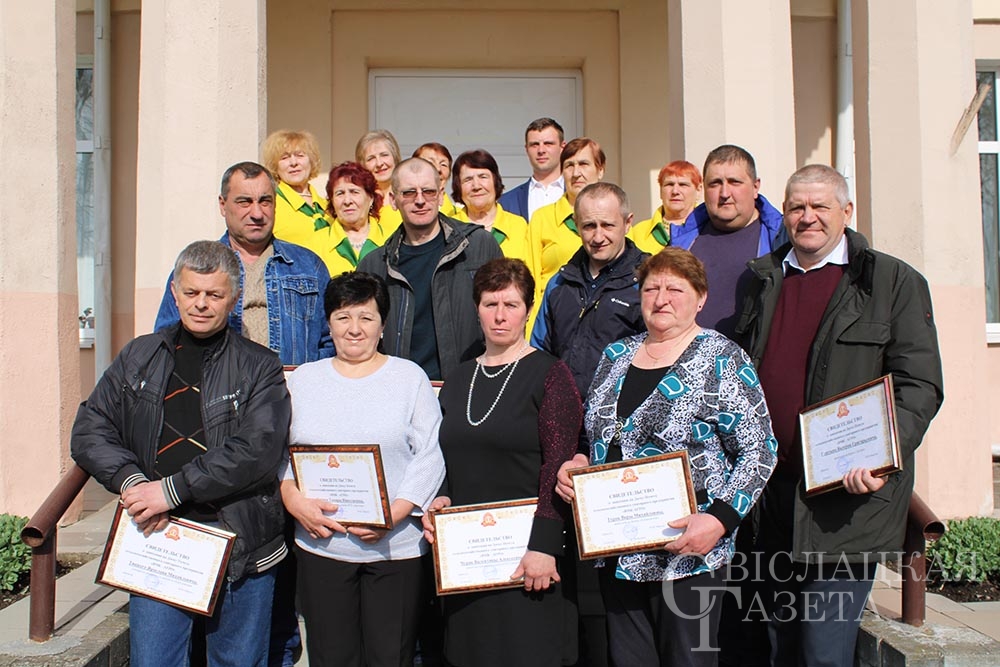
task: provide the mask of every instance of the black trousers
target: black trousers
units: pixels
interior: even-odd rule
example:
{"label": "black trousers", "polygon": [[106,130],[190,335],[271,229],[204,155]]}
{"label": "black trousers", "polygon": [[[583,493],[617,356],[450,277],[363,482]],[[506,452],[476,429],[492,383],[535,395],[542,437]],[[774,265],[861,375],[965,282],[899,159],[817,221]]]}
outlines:
{"label": "black trousers", "polygon": [[726,588],[723,575],[714,572],[700,574],[668,582],[634,582],[616,579],[614,566],[610,564],[600,570],[600,582],[607,614],[611,662],[616,667],[713,667],[718,664],[717,636],[721,611],[721,598]]}
{"label": "black trousers", "polygon": [[314,667],[389,667],[412,666],[421,608],[422,567],[420,558],[366,563],[349,563],[315,555],[297,548],[299,605],[306,624],[306,638],[310,665]]}

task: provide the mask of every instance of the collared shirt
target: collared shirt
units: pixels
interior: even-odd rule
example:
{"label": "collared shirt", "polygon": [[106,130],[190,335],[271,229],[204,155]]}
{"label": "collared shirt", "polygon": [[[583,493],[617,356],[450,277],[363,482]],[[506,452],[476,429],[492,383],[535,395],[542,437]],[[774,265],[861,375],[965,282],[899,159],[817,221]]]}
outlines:
{"label": "collared shirt", "polygon": [[310,184],[309,189],[313,203],[307,203],[305,199],[289,185],[280,181],[276,187],[274,234],[279,239],[317,251],[314,245],[318,238],[315,233],[328,227],[331,221],[325,212],[327,201],[318,190]]}
{"label": "collared shirt", "polygon": [[548,185],[542,184],[533,177],[530,178],[528,192],[528,212],[527,219],[530,220],[535,211],[543,206],[554,203],[564,194],[565,188],[564,178],[561,174],[557,180]]}
{"label": "collared shirt", "polygon": [[846,238],[846,234],[843,234],[838,244],[820,261],[808,269],[803,268],[799,262],[797,256],[796,251],[793,247],[782,261],[782,266],[783,274],[787,275],[790,267],[804,273],[808,271],[818,270],[828,264],[845,265],[849,264],[848,247]]}
{"label": "collared shirt", "polygon": [[598,291],[609,279],[613,274],[617,274],[619,268],[627,254],[624,247],[620,255],[598,270],[598,275],[594,276],[591,271],[589,256],[584,253],[579,259],[581,273],[585,280],[585,300],[589,302]]}
{"label": "collared shirt", "polygon": [[661,206],[654,211],[653,216],[649,219],[633,224],[627,234],[628,238],[632,239],[640,249],[651,254],[655,254],[670,244],[670,224],[665,222],[663,216],[663,207]]}
{"label": "collared shirt", "polygon": [[[498,243],[505,257],[520,259],[526,263],[531,270],[532,266],[528,238],[528,223],[523,218],[507,211],[498,203],[496,207],[496,215],[490,232]],[[468,223],[473,224],[468,215],[467,210],[463,208],[457,212],[453,219]]]}
{"label": "collared shirt", "polygon": [[369,223],[368,235],[359,251],[355,249],[341,224],[335,219],[330,227],[316,233],[323,238],[315,250],[327,267],[331,277],[335,277],[344,272],[354,271],[357,265],[364,256],[384,243],[388,235],[384,233],[380,220],[370,216]]}
{"label": "collared shirt", "polygon": [[540,208],[532,217],[528,226],[529,246],[532,262],[530,267],[536,282],[535,305],[529,317],[528,328],[532,328],[547,283],[572,257],[581,246],[581,240],[573,218],[574,209],[567,196],[563,195],[555,203]]}

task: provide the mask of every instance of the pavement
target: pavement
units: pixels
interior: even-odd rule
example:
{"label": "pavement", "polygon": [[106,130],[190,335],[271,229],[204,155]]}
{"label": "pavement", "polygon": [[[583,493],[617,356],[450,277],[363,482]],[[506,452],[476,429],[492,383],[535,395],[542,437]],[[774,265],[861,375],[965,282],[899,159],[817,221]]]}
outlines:
{"label": "pavement", "polygon": [[[951,600],[941,595],[928,592],[926,596],[926,618],[925,625],[952,628],[970,628],[1000,643],[1000,601],[960,603]],[[898,621],[901,617],[901,578],[900,574],[879,566],[868,607],[885,619]]]}
{"label": "pavement", "polygon": [[[122,634],[128,617],[119,611],[128,603],[128,594],[94,583],[115,508],[115,497],[94,484],[92,479],[85,491],[84,517],[81,521],[59,529],[57,543],[58,554],[88,554],[94,559],[62,577],[56,583],[56,626],[54,638],[44,644],[28,641],[29,597],[0,611],[0,667],[11,665],[88,665],[93,657],[85,657],[103,648],[107,652],[108,636]],[[919,631],[925,634],[951,635],[1000,642],[1000,602],[957,603],[937,594],[927,593],[927,623]],[[901,618],[901,580],[899,574],[880,566],[868,608],[890,622]],[[304,655],[297,665],[308,665],[308,657]]]}
{"label": "pavement", "polygon": [[53,639],[41,644],[28,640],[28,628],[30,601],[27,597],[0,611],[0,665],[19,665],[40,664],[67,665],[76,664],[74,660],[88,658],[85,654],[98,652],[105,647],[101,645],[90,646],[90,635],[103,623],[112,621],[112,617],[128,602],[128,594],[94,583],[115,507],[113,501],[81,521],[57,531],[57,554],[84,554],[94,557],[89,562],[58,579],[56,583],[55,631]]}
{"label": "pavement", "polygon": [[[84,490],[83,518],[79,522],[57,529],[57,553],[61,556],[71,554],[93,557],[90,561],[56,580],[55,632],[52,639],[41,644],[28,639],[28,628],[30,601],[27,597],[0,611],[0,667],[19,665],[55,665],[126,664],[113,660],[100,660],[99,653],[108,653],[108,645],[118,638],[125,637],[111,651],[124,650],[124,660],[128,657],[127,634],[127,614],[122,611],[129,601],[127,593],[94,583],[116,507],[117,496],[108,493],[91,478]],[[296,663],[296,667],[308,667],[308,658],[303,651],[303,657]]]}

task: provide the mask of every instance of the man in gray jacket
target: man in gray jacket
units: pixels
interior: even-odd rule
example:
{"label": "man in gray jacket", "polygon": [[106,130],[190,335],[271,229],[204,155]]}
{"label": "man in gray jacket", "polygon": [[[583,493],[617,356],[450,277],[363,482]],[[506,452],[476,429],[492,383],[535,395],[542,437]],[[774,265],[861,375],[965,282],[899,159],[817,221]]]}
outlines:
{"label": "man in gray jacket", "polygon": [[385,353],[411,360],[420,365],[432,380],[442,380],[463,361],[475,358],[484,350],[483,339],[472,291],[473,276],[480,266],[491,259],[502,257],[500,247],[489,232],[479,225],[459,222],[439,213],[440,177],[433,165],[420,158],[410,158],[397,165],[392,177],[391,203],[401,212],[402,223],[381,248],[371,252],[358,265],[357,270],[379,275],[386,281],[390,296],[390,308],[383,335]]}
{"label": "man in gray jacket", "polygon": [[[233,531],[236,537],[213,616],[206,620],[208,664],[266,665],[275,567],[287,554],[283,533],[284,516],[276,476],[287,440],[291,406],[278,355],[231,330],[227,320],[239,296],[240,265],[232,249],[215,241],[198,241],[185,248],[176,261],[171,287],[181,322],[129,342],[108,368],[87,400],[80,405],[72,433],[71,454],[77,463],[113,493],[119,494],[122,506],[146,538],[167,527],[170,516],[181,517]],[[130,596],[130,664],[137,667],[188,664],[192,623],[197,614],[145,596]]]}
{"label": "man in gray jacket", "polygon": [[[914,482],[914,453],[943,400],[943,377],[928,285],[917,271],[900,260],[869,248],[863,236],[847,228],[853,209],[844,177],[828,166],[809,165],[791,175],[785,190],[784,224],[791,242],[749,264],[755,277],[737,331],[756,364],[778,443],[778,463],[759,503],[760,523],[756,547],[763,552],[768,591],[763,602],[768,613],[772,665],[852,665],[860,616],[871,588],[876,563],[901,552],[907,509]],[[887,375],[892,374],[901,469],[885,476],[874,476],[868,467],[846,461],[839,488],[819,495],[807,495],[803,480],[804,460],[798,414],[804,408]]]}

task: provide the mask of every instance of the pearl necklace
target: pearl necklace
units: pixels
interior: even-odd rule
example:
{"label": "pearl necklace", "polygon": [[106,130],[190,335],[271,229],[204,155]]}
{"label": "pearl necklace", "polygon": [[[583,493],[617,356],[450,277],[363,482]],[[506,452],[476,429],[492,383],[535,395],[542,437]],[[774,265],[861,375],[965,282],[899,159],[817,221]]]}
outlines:
{"label": "pearl necklace", "polygon": [[[523,352],[528,346],[526,340],[519,350],[515,360],[503,366],[495,373],[491,375],[486,371],[482,362],[477,359],[467,398],[466,413],[467,421],[471,427],[477,427],[486,421],[496,407],[517,367],[518,363],[523,356]],[[471,406],[476,377],[481,372],[486,378],[491,379],[495,378],[504,373],[507,369],[511,370],[505,379],[496,397],[489,408],[481,419],[475,421],[471,416]]]}

